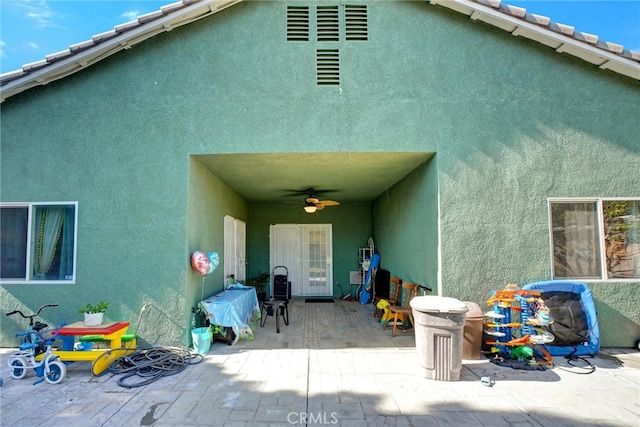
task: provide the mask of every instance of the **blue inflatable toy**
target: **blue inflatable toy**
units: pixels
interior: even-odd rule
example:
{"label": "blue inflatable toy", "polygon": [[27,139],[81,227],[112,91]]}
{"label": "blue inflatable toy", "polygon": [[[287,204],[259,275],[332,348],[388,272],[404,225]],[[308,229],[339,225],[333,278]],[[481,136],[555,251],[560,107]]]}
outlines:
{"label": "blue inflatable toy", "polygon": [[542,291],[541,297],[550,311],[552,322],[548,328],[555,338],[553,342],[542,345],[552,356],[594,356],[600,350],[600,337],[595,305],[592,294],[588,286],[581,282],[561,280],[534,283],[526,285],[522,289]]}

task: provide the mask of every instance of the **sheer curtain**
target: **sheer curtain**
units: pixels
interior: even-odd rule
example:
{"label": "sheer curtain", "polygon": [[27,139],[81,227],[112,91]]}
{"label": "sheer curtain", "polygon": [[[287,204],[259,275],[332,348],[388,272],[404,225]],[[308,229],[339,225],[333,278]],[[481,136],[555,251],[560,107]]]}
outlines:
{"label": "sheer curtain", "polygon": [[565,210],[561,230],[564,238],[553,241],[557,252],[565,256],[556,258],[556,262],[560,261],[560,265],[556,265],[556,273],[565,270],[560,276],[578,278],[597,278],[601,276],[601,267],[599,252],[599,241],[597,213],[595,204],[587,203],[565,204]]}
{"label": "sheer curtain", "polygon": [[74,260],[74,248],[75,244],[74,240],[75,232],[75,210],[72,208],[65,208],[62,235],[62,241],[60,257],[60,268],[58,278],[61,279],[69,280],[73,279],[74,268],[73,264]]}
{"label": "sheer curtain", "polygon": [[34,274],[35,278],[40,279],[48,278],[48,274],[52,267],[58,244],[61,236],[64,220],[63,209],[55,207],[36,209],[36,219],[35,223],[37,227],[36,253],[34,265]]}
{"label": "sheer curtain", "polygon": [[37,208],[35,213],[36,241],[34,264],[34,279],[68,279],[72,275],[73,265],[73,210],[52,206]]}

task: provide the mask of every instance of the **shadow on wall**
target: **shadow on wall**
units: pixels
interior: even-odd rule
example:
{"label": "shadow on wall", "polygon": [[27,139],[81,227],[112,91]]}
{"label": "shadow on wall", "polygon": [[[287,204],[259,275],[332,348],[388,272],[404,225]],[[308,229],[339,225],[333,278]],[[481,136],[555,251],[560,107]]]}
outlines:
{"label": "shadow on wall", "polygon": [[186,313],[183,313],[185,305],[184,298],[171,291],[170,287],[163,287],[162,292],[172,292],[173,296],[154,296],[144,295],[140,304],[136,307],[132,307],[128,320],[130,324],[129,331],[138,334],[138,347],[151,346],[160,346],[183,347],[188,344],[187,340],[190,336],[190,326],[187,320]]}
{"label": "shadow on wall", "polygon": [[[594,298],[595,300],[598,321],[602,343],[602,347],[616,347],[629,348],[634,347],[636,341],[640,339],[640,324],[637,323],[637,319],[632,319],[611,306],[599,298]],[[624,337],[632,337],[632,340],[626,341],[620,341]]]}

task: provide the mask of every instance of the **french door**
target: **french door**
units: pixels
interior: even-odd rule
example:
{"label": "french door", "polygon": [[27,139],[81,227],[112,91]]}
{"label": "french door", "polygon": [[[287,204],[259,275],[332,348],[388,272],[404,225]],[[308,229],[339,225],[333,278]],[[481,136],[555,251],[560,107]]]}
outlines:
{"label": "french door", "polygon": [[332,245],[332,224],[278,224],[270,226],[270,262],[272,270],[277,266],[286,266],[288,270],[289,280],[292,284],[292,296],[333,296]]}
{"label": "french door", "polygon": [[246,223],[228,215],[224,217],[224,273],[225,282],[231,274],[237,280],[246,280]]}

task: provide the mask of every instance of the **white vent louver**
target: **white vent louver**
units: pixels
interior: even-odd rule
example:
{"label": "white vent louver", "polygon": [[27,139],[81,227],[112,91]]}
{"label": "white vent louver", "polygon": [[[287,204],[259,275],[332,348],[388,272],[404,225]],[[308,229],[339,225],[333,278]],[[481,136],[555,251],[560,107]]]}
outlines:
{"label": "white vent louver", "polygon": [[316,53],[317,67],[317,85],[322,86],[338,86],[340,82],[339,49],[318,49]]}
{"label": "white vent louver", "polygon": [[287,41],[309,41],[309,8],[306,6],[287,6]]}
{"label": "white vent louver", "polygon": [[345,36],[347,41],[368,41],[368,28],[367,5],[345,5]]}
{"label": "white vent louver", "polygon": [[339,13],[338,6],[317,6],[317,38],[318,42],[324,42],[339,41]]}

